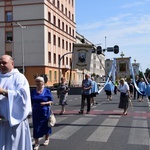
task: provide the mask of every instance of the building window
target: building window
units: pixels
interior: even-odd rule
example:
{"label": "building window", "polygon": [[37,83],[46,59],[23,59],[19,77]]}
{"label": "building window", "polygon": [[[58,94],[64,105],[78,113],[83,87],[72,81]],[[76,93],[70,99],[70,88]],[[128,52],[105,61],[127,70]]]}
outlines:
{"label": "building window", "polygon": [[58,56],[58,63],[60,60],[60,53]]}
{"label": "building window", "polygon": [[68,65],[68,57],[66,57],[66,65]]}
{"label": "building window", "polygon": [[12,32],[6,32],[6,42],[8,42],[13,41]]}
{"label": "building window", "polygon": [[72,13],[72,21],[74,21],[74,15]]}
{"label": "building window", "polygon": [[66,50],[68,50],[68,41],[66,41]]}
{"label": "building window", "polygon": [[48,12],[48,21],[51,22],[51,14],[52,13]]}
{"label": "building window", "polygon": [[60,37],[58,37],[58,46],[59,48],[61,44],[60,41]]}
{"label": "building window", "polygon": [[56,25],[56,18],[57,17],[53,16],[53,24]]}
{"label": "building window", "polygon": [[64,7],[62,3],[61,5],[61,10],[63,14],[64,12]]}
{"label": "building window", "polygon": [[64,58],[63,56],[62,63],[64,66]]}
{"label": "building window", "polygon": [[55,5],[55,0],[52,1],[53,5]]}
{"label": "building window", "polygon": [[72,35],[74,38],[74,28],[72,31]]}
{"label": "building window", "polygon": [[49,70],[49,81],[52,82],[52,72],[53,71]]}
{"label": "building window", "polygon": [[68,33],[68,25],[66,25],[66,33]]}
{"label": "building window", "polygon": [[56,64],[56,54],[54,52],[54,58],[52,59],[54,59],[53,63]]}
{"label": "building window", "polygon": [[54,71],[54,81],[57,81],[57,73],[58,72]]}
{"label": "building window", "polygon": [[7,51],[6,54],[9,55],[13,57],[12,55],[12,51]]}
{"label": "building window", "polygon": [[71,18],[71,14],[69,10],[69,20]]}
{"label": "building window", "polygon": [[64,30],[64,22],[62,22],[62,30]]}
{"label": "building window", "polygon": [[69,80],[69,72],[67,72],[67,80]]}
{"label": "building window", "polygon": [[52,33],[48,32],[48,43],[51,43],[51,34]]}
{"label": "building window", "polygon": [[6,21],[12,21],[12,12],[8,11],[7,13],[6,11]]}
{"label": "building window", "polygon": [[69,33],[71,36],[71,27],[69,27]]}
{"label": "building window", "polygon": [[57,2],[57,7],[59,10],[60,5],[59,0]]}
{"label": "building window", "polygon": [[53,35],[53,44],[56,45],[56,35]]}
{"label": "building window", "polygon": [[65,8],[65,14],[67,17],[67,8]]}
{"label": "building window", "polygon": [[72,50],[71,43],[69,43],[69,51],[71,51]]}
{"label": "building window", "polygon": [[60,19],[58,19],[58,28],[60,28]]}
{"label": "building window", "polygon": [[51,52],[48,52],[48,62],[51,63]]}
{"label": "building window", "polygon": [[62,47],[64,50],[64,39],[62,39]]}
{"label": "building window", "polygon": [[72,65],[72,59],[70,57],[69,61],[70,59],[70,63],[69,63],[71,67]]}

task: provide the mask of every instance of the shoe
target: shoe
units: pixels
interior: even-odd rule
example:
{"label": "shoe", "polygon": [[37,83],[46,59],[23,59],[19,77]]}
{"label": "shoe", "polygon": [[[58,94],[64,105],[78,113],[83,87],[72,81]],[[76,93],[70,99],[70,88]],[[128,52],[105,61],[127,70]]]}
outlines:
{"label": "shoe", "polygon": [[82,114],[83,114],[83,111],[80,111],[77,113]]}
{"label": "shoe", "polygon": [[34,150],[38,150],[39,148],[39,144],[35,144],[34,149]]}
{"label": "shoe", "polygon": [[127,115],[127,112],[122,114],[125,116]]}
{"label": "shoe", "polygon": [[58,114],[62,115],[66,112],[64,111],[62,111]]}
{"label": "shoe", "polygon": [[46,139],[43,145],[47,146],[49,143],[49,138],[47,141]]}
{"label": "shoe", "polygon": [[91,112],[87,111],[86,114],[89,114]]}

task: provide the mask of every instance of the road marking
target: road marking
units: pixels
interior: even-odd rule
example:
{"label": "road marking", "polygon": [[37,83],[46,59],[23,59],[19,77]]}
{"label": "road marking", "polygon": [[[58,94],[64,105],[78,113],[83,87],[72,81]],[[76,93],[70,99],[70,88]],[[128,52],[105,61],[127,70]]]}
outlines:
{"label": "road marking", "polygon": [[57,132],[53,134],[52,134],[50,138],[53,139],[61,139],[66,140],[67,139],[76,132],[89,122],[94,118],[83,118],[83,117],[75,121],[69,125],[63,128]]}
{"label": "road marking", "polygon": [[128,144],[132,144],[145,145],[150,145],[150,140],[149,136],[148,127],[147,120],[133,120],[131,129],[130,130],[129,138],[128,140]]}
{"label": "road marking", "polygon": [[147,119],[147,117],[141,116],[136,116],[133,118],[138,119]]}
{"label": "road marking", "polygon": [[115,127],[119,120],[120,119],[115,119],[109,118],[105,120],[104,121],[101,125],[101,126],[96,129],[87,140],[88,141],[92,141],[103,142],[107,142],[107,141]]}
{"label": "road marking", "polygon": [[68,118],[69,117],[61,117],[63,116],[59,117],[56,116],[56,124]]}
{"label": "road marking", "polygon": [[107,117],[114,118],[120,118],[122,116],[118,115],[110,115]]}

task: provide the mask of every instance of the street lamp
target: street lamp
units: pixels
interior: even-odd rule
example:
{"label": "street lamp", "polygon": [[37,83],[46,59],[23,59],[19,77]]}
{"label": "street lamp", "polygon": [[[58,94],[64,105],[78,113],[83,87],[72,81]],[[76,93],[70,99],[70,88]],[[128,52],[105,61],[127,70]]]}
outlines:
{"label": "street lamp", "polygon": [[24,74],[25,73],[24,62],[24,42],[23,29],[27,28],[27,27],[22,25],[18,22],[16,22],[17,25],[21,27],[21,42],[22,56],[22,73]]}
{"label": "street lamp", "polygon": [[66,53],[63,55],[61,56],[63,57],[60,57],[59,62],[58,66],[59,65],[58,69],[58,73],[59,73],[58,77],[59,85],[60,83],[60,77],[61,79],[60,72],[60,66],[62,58],[64,58],[65,55],[72,54],[74,52],[70,52]]}

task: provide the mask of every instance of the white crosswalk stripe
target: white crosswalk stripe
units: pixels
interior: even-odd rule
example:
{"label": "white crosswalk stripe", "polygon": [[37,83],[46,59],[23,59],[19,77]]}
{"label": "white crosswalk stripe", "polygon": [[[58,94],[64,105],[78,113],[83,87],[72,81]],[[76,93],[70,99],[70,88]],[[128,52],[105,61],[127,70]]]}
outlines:
{"label": "white crosswalk stripe", "polygon": [[108,139],[114,129],[116,124],[118,123],[119,119],[108,119],[104,120],[105,121],[101,124],[102,125],[98,127],[94,132],[87,140],[88,141],[94,141],[103,142],[107,142]]}
{"label": "white crosswalk stripe", "polygon": [[129,138],[128,140],[128,144],[133,144],[146,145],[150,145],[150,139],[149,135],[148,128],[147,120],[133,120],[132,126],[130,132]]}
{"label": "white crosswalk stripe", "polygon": [[49,137],[52,139],[62,139],[66,140],[67,139],[76,132],[89,122],[94,118],[79,118],[79,119],[75,121],[69,125],[68,125],[57,132],[51,135],[53,136]]}

